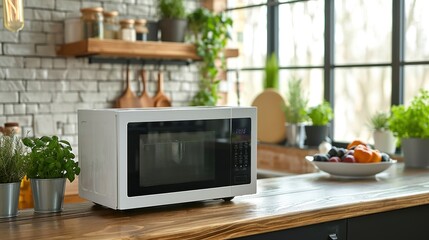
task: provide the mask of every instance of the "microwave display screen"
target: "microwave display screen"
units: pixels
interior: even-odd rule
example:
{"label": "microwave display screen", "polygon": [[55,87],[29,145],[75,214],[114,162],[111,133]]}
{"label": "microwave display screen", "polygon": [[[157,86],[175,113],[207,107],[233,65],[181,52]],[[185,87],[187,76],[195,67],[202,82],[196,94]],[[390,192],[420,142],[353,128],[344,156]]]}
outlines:
{"label": "microwave display screen", "polygon": [[139,144],[139,156],[140,162],[139,166],[140,178],[139,184],[143,187],[171,184],[178,184],[190,182],[213,181],[215,173],[215,152],[214,154],[216,140],[214,131],[207,131],[205,132],[183,132],[161,133],[152,133],[140,135]]}
{"label": "microwave display screen", "polygon": [[127,178],[128,196],[137,196],[218,187],[250,183],[250,130],[251,122],[249,118],[241,119],[221,119],[199,120],[128,123],[127,132]]}

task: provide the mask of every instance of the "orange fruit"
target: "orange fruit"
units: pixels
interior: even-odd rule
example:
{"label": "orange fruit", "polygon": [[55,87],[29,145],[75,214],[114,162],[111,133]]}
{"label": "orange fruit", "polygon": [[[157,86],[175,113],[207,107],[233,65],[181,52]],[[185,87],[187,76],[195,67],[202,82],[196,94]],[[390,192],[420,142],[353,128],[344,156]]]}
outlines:
{"label": "orange fruit", "polygon": [[373,153],[374,152],[365,145],[359,144],[361,145],[357,145],[354,150],[354,155],[356,162],[361,163],[367,163],[371,162]]}
{"label": "orange fruit", "polygon": [[350,149],[359,145],[361,145],[361,144],[366,146],[366,143],[360,140],[355,140],[353,141],[347,145],[347,149]]}
{"label": "orange fruit", "polygon": [[382,158],[381,153],[377,150],[372,150],[372,157],[370,162],[372,162],[376,163],[381,162]]}

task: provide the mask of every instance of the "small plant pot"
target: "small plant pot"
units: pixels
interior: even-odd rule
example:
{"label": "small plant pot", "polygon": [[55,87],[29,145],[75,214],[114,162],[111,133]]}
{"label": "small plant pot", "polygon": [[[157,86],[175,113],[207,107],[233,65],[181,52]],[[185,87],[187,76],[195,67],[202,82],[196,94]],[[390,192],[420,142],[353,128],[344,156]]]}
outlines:
{"label": "small plant pot", "polygon": [[34,211],[37,213],[49,213],[58,212],[62,211],[64,199],[65,186],[66,182],[66,178],[55,178],[53,179],[30,179],[33,194],[34,206]]}
{"label": "small plant pot", "polygon": [[427,149],[429,145],[429,138],[403,138],[401,142],[402,149],[404,158],[404,162],[406,167],[417,168],[429,168],[429,159],[427,156]]}
{"label": "small plant pot", "polygon": [[294,124],[286,123],[287,147],[288,146],[303,148],[304,146],[304,141],[306,137],[305,132],[304,125],[302,124]]}
{"label": "small plant pot", "polygon": [[0,184],[0,218],[5,218],[14,217],[18,215],[18,208],[20,189],[20,182],[17,182],[13,183],[4,183]]}
{"label": "small plant pot", "polygon": [[383,152],[390,154],[394,154],[395,153],[396,145],[396,139],[391,131],[381,131],[377,130],[373,132],[374,143],[374,147],[380,151]]}
{"label": "small plant pot", "polygon": [[177,19],[163,19],[159,21],[159,28],[161,32],[161,41],[172,42],[184,42],[185,35],[187,26],[187,20]]}
{"label": "small plant pot", "polygon": [[306,145],[314,147],[315,146],[319,146],[324,140],[325,142],[328,135],[328,127],[327,125],[323,126],[319,126],[307,125],[309,126],[305,126],[306,140]]}

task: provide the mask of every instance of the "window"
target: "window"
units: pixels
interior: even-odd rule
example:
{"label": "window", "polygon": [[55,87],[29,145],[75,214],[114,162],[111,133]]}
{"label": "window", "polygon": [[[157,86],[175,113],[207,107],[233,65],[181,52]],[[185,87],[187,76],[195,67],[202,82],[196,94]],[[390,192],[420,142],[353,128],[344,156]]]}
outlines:
{"label": "window", "polygon": [[[421,88],[429,89],[429,42],[429,14],[429,0],[394,0],[390,1],[380,0],[278,0],[255,1],[228,1],[228,13],[234,18],[234,31],[233,36],[237,39],[231,43],[239,47],[241,57],[236,62],[229,60],[228,67],[230,71],[228,77],[237,88],[230,88],[232,93],[229,104],[251,105],[253,99],[262,91],[263,69],[267,52],[274,52],[279,55],[280,73],[280,93],[284,96],[289,78],[297,77],[302,79],[308,96],[310,107],[319,103],[325,98],[333,103],[335,112],[331,136],[334,142],[348,142],[357,138],[372,142],[371,132],[368,126],[369,116],[379,110],[388,111],[393,104],[409,103]],[[273,31],[267,31],[267,26],[279,26]]]}

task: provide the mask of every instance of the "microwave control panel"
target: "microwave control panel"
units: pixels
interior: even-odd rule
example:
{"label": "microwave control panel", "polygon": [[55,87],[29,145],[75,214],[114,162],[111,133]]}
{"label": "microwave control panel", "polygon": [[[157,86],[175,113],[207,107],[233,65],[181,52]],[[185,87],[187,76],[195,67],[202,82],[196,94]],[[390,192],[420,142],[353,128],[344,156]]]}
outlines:
{"label": "microwave control panel", "polygon": [[232,139],[231,143],[232,147],[231,151],[232,159],[232,181],[233,185],[246,184],[250,183],[251,171],[251,122],[251,118],[242,118],[238,119],[232,119]]}

